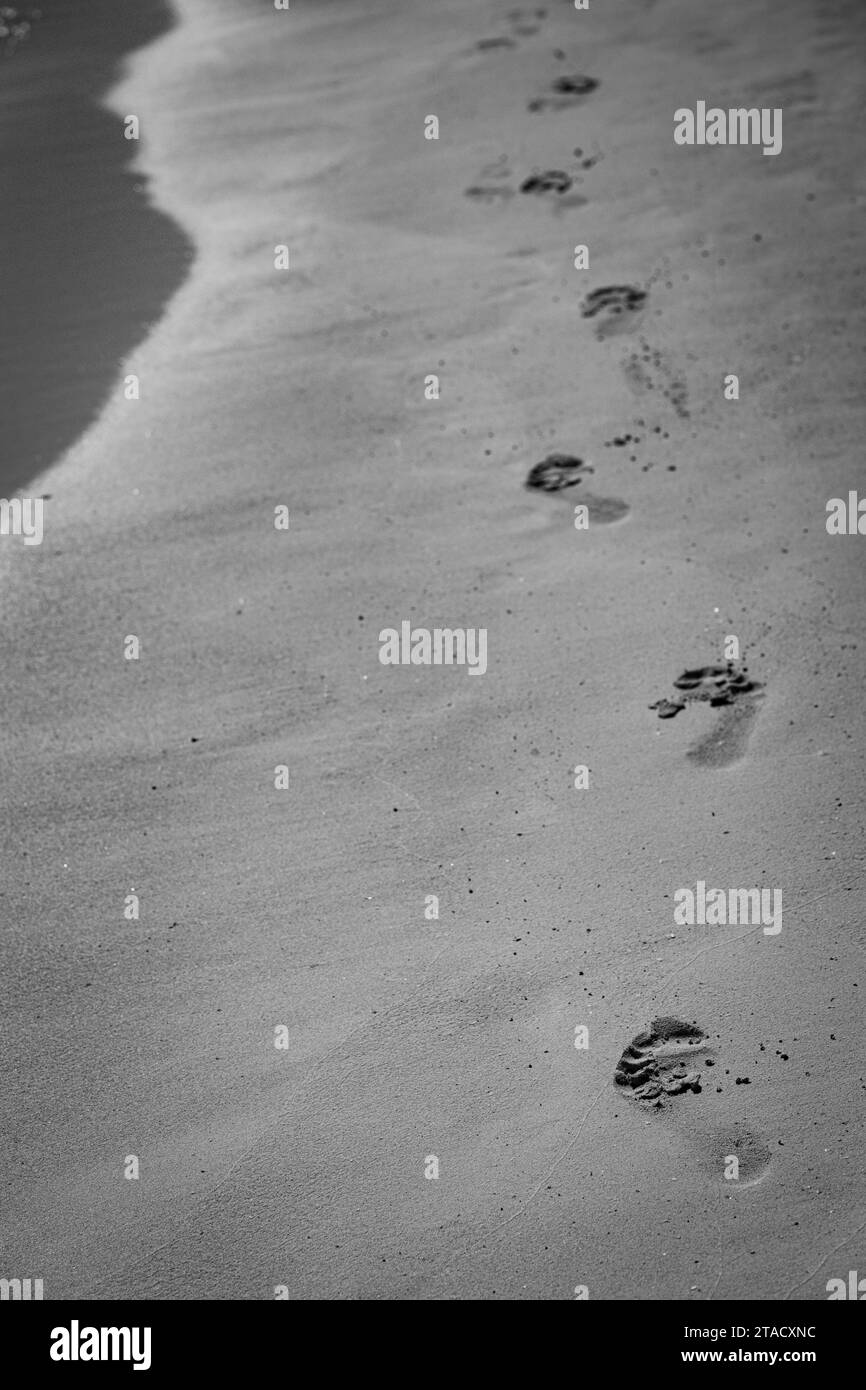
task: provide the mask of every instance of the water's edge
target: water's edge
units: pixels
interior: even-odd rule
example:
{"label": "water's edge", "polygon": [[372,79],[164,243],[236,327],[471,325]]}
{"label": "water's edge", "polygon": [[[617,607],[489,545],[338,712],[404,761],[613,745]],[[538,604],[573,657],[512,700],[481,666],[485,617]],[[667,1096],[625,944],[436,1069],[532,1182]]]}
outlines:
{"label": "water's edge", "polygon": [[116,0],[44,0],[26,39],[0,59],[0,241],[6,252],[0,260],[0,398],[0,495],[7,496],[56,460],[92,424],[116,381],[121,360],[147,335],[186,276],[193,253],[193,245],[175,222],[148,202],[142,176],[129,168],[140,145],[124,138],[124,122],[99,103],[117,79],[128,55],[166,33],[176,22],[175,12],[162,0],[118,4]]}

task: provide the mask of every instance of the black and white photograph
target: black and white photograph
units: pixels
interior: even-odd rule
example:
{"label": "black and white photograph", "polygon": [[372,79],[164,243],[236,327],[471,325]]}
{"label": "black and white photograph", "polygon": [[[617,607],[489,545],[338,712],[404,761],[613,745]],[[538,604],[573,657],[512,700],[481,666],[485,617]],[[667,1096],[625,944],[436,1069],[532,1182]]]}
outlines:
{"label": "black and white photograph", "polygon": [[572,1302],[571,1334],[624,1326],[622,1305],[672,1306],[670,1339],[637,1330],[631,1352],[650,1370],[693,1359],[818,1363],[811,1304],[866,1300],[864,1157],[866,530],[866,4],[858,0],[455,0],[27,0],[0,7],[0,667],[3,850],[0,870],[0,1297],[4,1330],[39,1302],[57,1325],[32,1351],[32,1366],[113,1360],[164,1373],[143,1307],[214,1302]]}

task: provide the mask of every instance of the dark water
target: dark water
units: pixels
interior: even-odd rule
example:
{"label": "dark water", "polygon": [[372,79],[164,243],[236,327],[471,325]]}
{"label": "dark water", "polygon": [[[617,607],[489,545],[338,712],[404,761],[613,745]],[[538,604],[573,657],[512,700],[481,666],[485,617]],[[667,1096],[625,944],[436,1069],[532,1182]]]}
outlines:
{"label": "dark water", "polygon": [[128,166],[140,146],[124,138],[122,119],[97,107],[96,101],[116,80],[122,58],[166,31],[175,18],[163,0],[38,0],[16,6],[24,21],[39,11],[28,34],[16,45],[0,34],[0,496],[6,496],[51,462],[88,427],[116,381],[120,361],[145,335],[187,273],[193,247],[175,223],[147,205],[140,175],[133,176]]}

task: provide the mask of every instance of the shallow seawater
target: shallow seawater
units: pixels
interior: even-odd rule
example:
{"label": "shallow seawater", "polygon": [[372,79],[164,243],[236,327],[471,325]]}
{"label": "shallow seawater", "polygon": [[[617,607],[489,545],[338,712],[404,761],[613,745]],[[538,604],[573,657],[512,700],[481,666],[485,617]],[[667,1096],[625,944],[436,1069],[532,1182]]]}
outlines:
{"label": "shallow seawater", "polygon": [[127,54],[160,36],[172,23],[164,0],[140,0],[132,6],[108,0],[44,0],[40,6],[0,6],[0,245],[0,301],[4,305],[0,323],[0,494],[7,495],[54,461],[91,424],[117,380],[121,361],[146,334],[185,277],[193,247],[174,222],[149,204],[145,180],[130,169],[139,144],[125,138],[122,120],[100,104]]}

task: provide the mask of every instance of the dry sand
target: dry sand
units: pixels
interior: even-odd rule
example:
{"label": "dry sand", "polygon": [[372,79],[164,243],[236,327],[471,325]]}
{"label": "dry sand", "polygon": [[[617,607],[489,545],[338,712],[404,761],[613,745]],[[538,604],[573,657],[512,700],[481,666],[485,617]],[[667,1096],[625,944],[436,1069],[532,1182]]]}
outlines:
{"label": "dry sand", "polygon": [[[826,1298],[825,1280],[866,1266],[860,1151],[862,942],[862,538],[826,535],[825,501],[863,483],[860,62],[865,17],[857,4],[621,0],[580,14],[563,1],[512,20],[501,3],[295,3],[287,14],[225,0],[180,0],[182,25],[137,55],[111,106],[140,114],[149,191],[198,246],[194,270],[154,332],[120,369],[140,375],[141,401],[125,401],[119,382],[99,422],[31,490],[51,493],[42,547],[3,540],[4,1043],[3,1252],[8,1271],[44,1277],[46,1297],[269,1299],[284,1284],[293,1298],[569,1298],[583,1284],[592,1299]],[[650,1112],[612,1080],[622,1049],[659,1014],[696,1022],[713,1048],[712,1080]],[[665,721],[648,708],[684,669],[720,661],[725,635],[736,634],[763,697],[714,760],[687,754],[731,714],[698,704]],[[673,110],[697,101],[784,108],[784,153],[674,146]],[[380,665],[378,632],[401,623],[488,629],[488,672]],[[674,925],[673,893],[697,882],[783,889],[784,930]],[[646,306],[605,333],[579,309],[588,291],[611,283],[647,289]],[[527,470],[554,450],[591,460],[595,474],[560,496],[524,489]],[[527,110],[559,74],[588,73],[601,85],[571,108]],[[628,505],[624,519],[575,531],[571,511],[585,489]],[[581,178],[563,198],[516,191],[544,168]],[[722,1179],[729,1153],[743,1157],[740,1182]],[[740,401],[722,399],[727,372],[739,374]],[[123,920],[129,892],[141,895],[140,921]],[[590,270],[573,269],[575,244],[590,246]],[[139,661],[122,659],[126,634],[141,638]],[[424,400],[427,374],[440,375],[441,400]],[[589,765],[590,790],[574,789],[574,765]],[[273,269],[278,243],[290,246],[291,270]],[[290,506],[290,531],[274,530],[276,505]],[[439,116],[440,140],[423,139],[426,115]],[[273,788],[278,764],[290,767],[289,791]]]}

